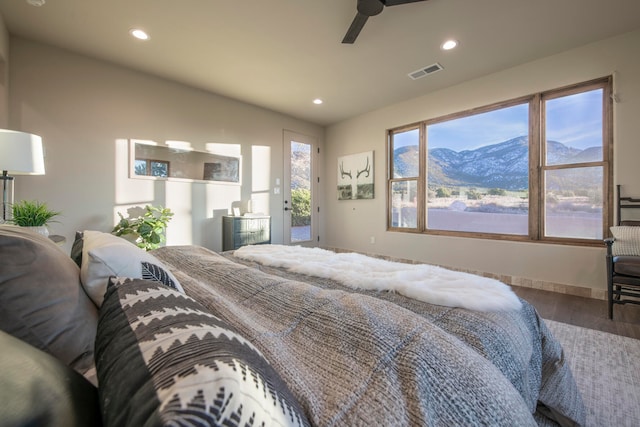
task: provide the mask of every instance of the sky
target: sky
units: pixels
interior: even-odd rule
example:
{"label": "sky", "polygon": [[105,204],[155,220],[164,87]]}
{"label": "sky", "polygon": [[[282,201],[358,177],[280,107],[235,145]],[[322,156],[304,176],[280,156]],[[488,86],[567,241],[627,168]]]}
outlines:
{"label": "sky", "polygon": [[[506,141],[516,137],[528,134],[528,104],[523,104],[432,125],[428,129],[429,149],[438,148],[447,148],[457,151],[469,150]],[[602,89],[590,91],[546,101],[546,139],[560,142],[570,147],[580,149],[596,146],[602,146]],[[417,130],[398,135],[394,138],[395,148],[407,145],[417,145],[418,133]]]}

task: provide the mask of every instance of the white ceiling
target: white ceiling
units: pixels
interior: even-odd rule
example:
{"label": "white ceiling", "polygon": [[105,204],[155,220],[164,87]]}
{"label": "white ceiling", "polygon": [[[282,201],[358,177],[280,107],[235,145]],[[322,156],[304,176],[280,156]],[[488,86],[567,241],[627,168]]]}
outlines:
{"label": "white ceiling", "polygon": [[[323,125],[328,125],[397,102],[425,94],[454,84],[598,40],[640,28],[640,0],[431,0],[385,8],[381,15],[370,18],[354,45],[341,44],[341,40],[355,15],[357,0],[49,0],[41,7],[30,6],[25,0],[1,0],[0,12],[11,34],[57,46],[136,69]],[[418,80],[411,80],[406,74],[436,62],[442,64],[444,70]],[[134,26],[146,30],[152,38],[145,42],[133,39],[128,32]],[[439,45],[450,36],[460,41],[459,48],[445,53]],[[322,106],[311,104],[316,96],[325,100]]]}

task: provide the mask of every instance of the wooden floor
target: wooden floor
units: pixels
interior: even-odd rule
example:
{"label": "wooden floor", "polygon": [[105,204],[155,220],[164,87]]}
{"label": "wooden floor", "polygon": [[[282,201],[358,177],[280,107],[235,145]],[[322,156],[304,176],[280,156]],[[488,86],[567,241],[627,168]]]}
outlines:
{"label": "wooden floor", "polygon": [[530,288],[511,286],[515,293],[532,304],[543,318],[574,325],[638,339],[640,339],[640,306],[631,304],[619,305],[614,305],[614,320],[609,320],[607,314],[607,301],[562,294]]}

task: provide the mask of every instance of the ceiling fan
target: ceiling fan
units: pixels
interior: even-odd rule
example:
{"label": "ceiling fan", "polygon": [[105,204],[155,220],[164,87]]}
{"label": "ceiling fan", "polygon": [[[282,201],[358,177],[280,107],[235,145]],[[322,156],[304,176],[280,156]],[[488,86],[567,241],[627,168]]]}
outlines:
{"label": "ceiling fan", "polygon": [[357,13],[342,42],[346,44],[353,44],[370,16],[374,16],[380,14],[385,6],[392,6],[421,1],[427,1],[425,0],[357,0]]}

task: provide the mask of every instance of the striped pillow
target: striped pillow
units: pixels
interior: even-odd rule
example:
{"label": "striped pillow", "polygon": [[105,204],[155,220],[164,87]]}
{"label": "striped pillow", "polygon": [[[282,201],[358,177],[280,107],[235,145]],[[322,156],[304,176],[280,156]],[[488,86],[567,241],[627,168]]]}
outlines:
{"label": "striped pillow", "polygon": [[615,256],[640,256],[640,227],[634,226],[614,226],[609,228],[615,240],[612,246],[612,254]]}
{"label": "striped pillow", "polygon": [[96,342],[96,366],[100,385],[99,392],[105,426],[179,425],[308,426],[308,421],[299,405],[281,378],[257,349],[223,321],[210,313],[193,299],[161,283],[142,279],[125,279],[111,278],[100,312]]}

